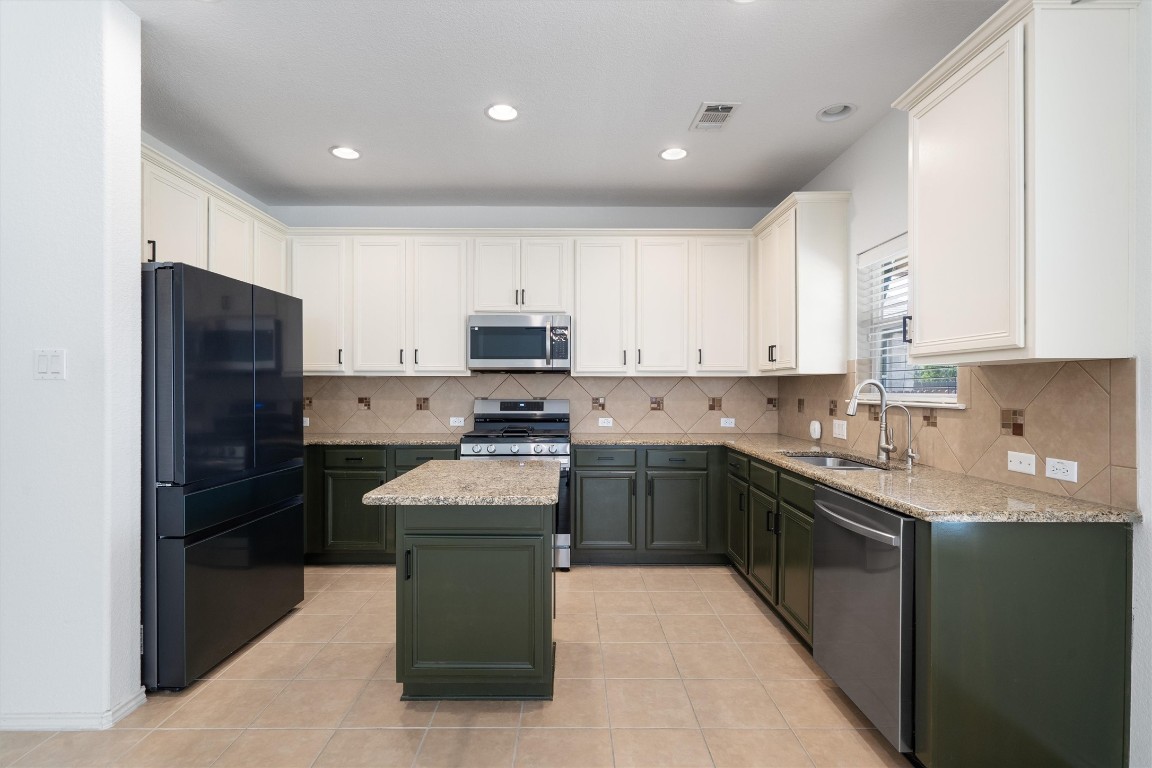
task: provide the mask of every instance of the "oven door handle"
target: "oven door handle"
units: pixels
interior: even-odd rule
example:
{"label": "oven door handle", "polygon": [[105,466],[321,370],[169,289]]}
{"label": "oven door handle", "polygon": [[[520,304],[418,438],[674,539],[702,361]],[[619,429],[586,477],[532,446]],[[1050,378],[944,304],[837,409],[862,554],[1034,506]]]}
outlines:
{"label": "oven door handle", "polygon": [[841,527],[875,541],[895,547],[900,546],[900,537],[877,530],[835,514],[828,505],[818,501],[815,505],[831,522]]}

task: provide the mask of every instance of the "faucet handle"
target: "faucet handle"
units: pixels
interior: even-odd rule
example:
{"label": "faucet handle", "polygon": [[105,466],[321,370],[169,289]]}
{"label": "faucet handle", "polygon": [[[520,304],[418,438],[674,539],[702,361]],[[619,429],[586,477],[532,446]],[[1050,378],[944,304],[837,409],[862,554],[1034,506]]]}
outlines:
{"label": "faucet handle", "polygon": [[887,454],[890,454],[897,449],[894,443],[891,427],[886,425],[884,432],[881,436],[879,448]]}

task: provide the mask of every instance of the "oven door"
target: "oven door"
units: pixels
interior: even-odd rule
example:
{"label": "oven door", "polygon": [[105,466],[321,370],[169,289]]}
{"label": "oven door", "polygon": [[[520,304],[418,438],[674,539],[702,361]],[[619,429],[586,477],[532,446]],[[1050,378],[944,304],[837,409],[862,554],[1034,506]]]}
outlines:
{"label": "oven door", "polygon": [[551,353],[551,329],[553,315],[475,315],[468,318],[468,369],[482,371],[513,371],[552,370],[554,366]]}

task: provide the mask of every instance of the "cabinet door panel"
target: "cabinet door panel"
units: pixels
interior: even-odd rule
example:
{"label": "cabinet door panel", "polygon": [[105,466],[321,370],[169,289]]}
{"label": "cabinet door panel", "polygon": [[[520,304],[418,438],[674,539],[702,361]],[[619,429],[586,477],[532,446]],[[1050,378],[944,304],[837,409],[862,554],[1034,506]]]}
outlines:
{"label": "cabinet door panel", "polygon": [[707,472],[656,472],[647,472],[646,521],[646,548],[650,550],[683,550],[694,551],[706,549],[707,513]]}
{"label": "cabinet door panel", "polygon": [[812,638],[811,617],[812,613],[813,547],[813,518],[784,502],[779,502],[781,514],[779,580],[779,606],[786,619],[810,642]]}
{"label": "cabinet door panel", "polygon": [[728,543],[727,554],[733,564],[741,571],[747,572],[748,507],[749,485],[745,480],[729,475],[728,480],[726,504],[727,512],[727,539]]}
{"label": "cabinet door panel", "polygon": [[777,316],[778,307],[776,279],[775,275],[779,234],[779,227],[776,225],[760,234],[757,241],[758,274],[757,278],[758,292],[758,366],[761,371],[771,370],[776,366],[772,360],[775,350],[773,345],[778,345],[779,326]]}
{"label": "cabinet door panel", "polygon": [[688,372],[690,276],[690,241],[686,239],[642,239],[637,242],[636,371]]}
{"label": "cabinet door panel", "polygon": [[543,536],[504,537],[488,536],[407,536],[403,540],[404,551],[399,558],[397,577],[401,585],[401,654],[397,668],[401,680],[445,676],[490,677],[539,676],[551,662],[551,648],[545,647],[546,632],[543,623],[552,619],[541,588],[551,580],[542,571],[547,561]]}
{"label": "cabinet door panel", "polygon": [[362,503],[362,495],[386,482],[385,471],[352,471],[324,470],[324,531],[323,546],[326,551],[339,550],[385,550],[388,544],[386,510],[384,506],[366,505]]}
{"label": "cabinet door panel", "polygon": [[253,252],[253,282],[257,285],[282,293],[288,293],[287,239],[285,235],[260,222],[255,222]]}
{"label": "cabinet door panel", "polygon": [[571,270],[568,255],[569,243],[564,240],[526,239],[522,241],[521,260],[521,278],[520,285],[522,289],[520,310],[531,312],[566,312],[568,284]]}
{"label": "cabinet door panel", "polygon": [[574,519],[574,547],[578,549],[636,549],[635,490],[636,472],[575,472]]}
{"label": "cabinet door panel", "polygon": [[702,240],[699,245],[696,371],[717,371],[746,372],[748,368],[748,289],[750,265],[749,242],[743,239],[720,240]]}
{"label": "cabinet door panel", "polygon": [[412,289],[413,311],[413,370],[418,373],[424,372],[457,373],[466,375],[466,291],[467,277],[466,264],[468,241],[464,239],[444,238],[422,238],[414,241],[414,279]]}
{"label": "cabinet door panel", "polygon": [[303,237],[292,239],[292,294],[303,301],[303,362],[305,372],[341,372],[345,370],[344,362],[343,239],[336,237]]}
{"label": "cabinet door panel", "polygon": [[796,342],[797,320],[796,289],[796,245],[797,239],[796,212],[792,211],[783,217],[779,224],[775,246],[774,275],[777,330],[774,355],[775,359],[773,370],[787,370],[796,368]]}
{"label": "cabinet door panel", "polygon": [[521,252],[520,240],[516,238],[483,238],[477,240],[474,264],[474,308],[476,312],[516,312],[520,310],[519,293],[520,284],[519,279]]}
{"label": "cabinet door panel", "polygon": [[1023,130],[1023,31],[1018,26],[967,64],[910,113],[910,258],[914,302],[912,353],[920,355],[1022,347],[1024,343]]}
{"label": "cabinet door panel", "polygon": [[630,330],[633,310],[632,293],[633,244],[629,239],[577,241],[575,258],[574,359],[573,374],[628,373],[635,361]]}
{"label": "cabinet door panel", "polygon": [[253,219],[239,209],[215,198],[209,197],[209,241],[208,266],[211,271],[250,283],[253,278]]}
{"label": "cabinet door panel", "polygon": [[748,572],[753,584],[772,605],[777,602],[777,554],[778,538],[776,530],[777,520],[777,501],[768,495],[753,488],[750,492],[750,539]]}
{"label": "cabinet door panel", "polygon": [[406,328],[406,241],[401,238],[357,238],[353,245],[353,285],[354,291],[353,322],[353,370],[357,372],[404,371],[406,362],[404,353]]}
{"label": "cabinet door panel", "polygon": [[207,217],[208,195],[204,190],[145,160],[142,164],[142,234],[142,261],[147,261],[153,256],[153,247],[147,241],[155,241],[155,257],[158,262],[182,262],[203,268],[207,267]]}

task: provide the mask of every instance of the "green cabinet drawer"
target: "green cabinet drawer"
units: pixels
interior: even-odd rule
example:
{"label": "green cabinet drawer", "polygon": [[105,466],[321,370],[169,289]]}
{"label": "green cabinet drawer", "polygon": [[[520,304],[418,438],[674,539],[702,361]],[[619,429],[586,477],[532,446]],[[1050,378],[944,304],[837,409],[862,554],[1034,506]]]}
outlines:
{"label": "green cabinet drawer", "polygon": [[727,464],[728,472],[741,478],[747,479],[749,475],[749,459],[747,456],[730,451],[727,456]]}
{"label": "green cabinet drawer", "polygon": [[551,532],[551,519],[554,507],[541,505],[509,505],[476,507],[445,505],[428,505],[424,506],[401,506],[396,508],[401,527],[410,532],[427,533],[450,532],[464,532],[494,534],[546,533]]}
{"label": "green cabinet drawer", "polygon": [[649,468],[689,469],[707,469],[708,455],[706,450],[675,450],[649,449],[647,453],[646,463]]}
{"label": "green cabinet drawer", "polygon": [[774,468],[759,462],[753,461],[750,466],[750,476],[751,484],[756,488],[768,494],[773,495],[777,494],[777,486],[778,470]]}
{"label": "green cabinet drawer", "polygon": [[786,472],[779,472],[779,490],[778,494],[780,498],[790,503],[799,510],[806,512],[810,516],[814,514],[814,485]]}
{"label": "green cabinet drawer", "polygon": [[595,467],[604,468],[625,467],[630,468],[636,466],[636,450],[629,448],[611,448],[597,449],[588,448],[584,449],[577,449],[575,453],[575,466],[580,467]]}
{"label": "green cabinet drawer", "polygon": [[397,467],[413,468],[431,460],[455,460],[457,456],[455,447],[424,446],[396,448],[395,453],[395,463]]}
{"label": "green cabinet drawer", "polygon": [[369,468],[383,468],[387,466],[386,458],[387,454],[386,449],[369,447],[360,449],[352,448],[328,449],[324,450],[324,467],[333,469],[338,468],[354,469]]}

